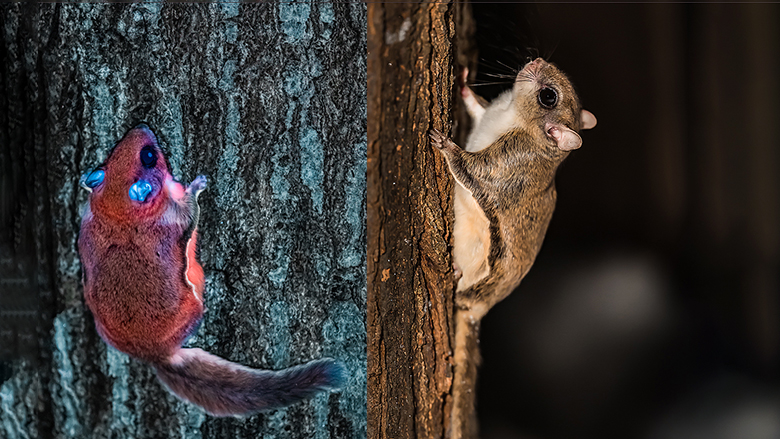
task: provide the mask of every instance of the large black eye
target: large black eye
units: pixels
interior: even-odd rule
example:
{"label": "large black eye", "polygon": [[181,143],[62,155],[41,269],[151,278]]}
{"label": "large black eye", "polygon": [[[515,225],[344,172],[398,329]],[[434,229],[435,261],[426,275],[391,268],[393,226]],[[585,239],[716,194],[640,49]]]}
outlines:
{"label": "large black eye", "polygon": [[558,101],[558,95],[556,91],[551,88],[547,87],[540,90],[538,97],[538,101],[543,107],[551,109],[555,107]]}
{"label": "large black eye", "polygon": [[152,168],[156,166],[157,160],[157,156],[155,151],[153,147],[149,145],[143,147],[140,153],[140,160],[142,164],[145,168]]}

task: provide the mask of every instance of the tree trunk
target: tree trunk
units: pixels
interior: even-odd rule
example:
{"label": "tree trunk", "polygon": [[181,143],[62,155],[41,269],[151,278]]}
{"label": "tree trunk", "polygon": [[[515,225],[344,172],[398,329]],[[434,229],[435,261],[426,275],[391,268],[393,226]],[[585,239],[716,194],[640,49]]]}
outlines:
{"label": "tree trunk", "polygon": [[433,2],[417,4],[403,3],[370,4],[368,10],[369,79],[368,132],[368,273],[369,403],[368,412],[369,436],[376,439],[437,438],[448,436],[449,415],[452,408],[453,284],[449,243],[452,218],[451,203],[452,180],[443,157],[431,148],[427,133],[432,127],[449,134],[452,126],[455,60],[468,58],[465,46],[456,47],[456,40],[464,42],[463,32],[470,29],[468,8],[462,3]]}
{"label": "tree trunk", "polygon": [[[14,359],[0,366],[0,436],[10,438],[47,437],[224,437],[345,438],[366,436],[365,242],[366,84],[366,6],[362,3],[281,3],[255,4],[5,4],[0,11],[2,34],[0,77],[0,146],[2,197],[0,201],[0,277],[0,316],[3,341],[12,339]],[[99,338],[83,300],[76,241],[87,192],[79,188],[80,174],[101,163],[124,132],[143,120],[154,129],[169,157],[173,173],[187,183],[200,173],[209,176],[210,186],[201,196],[200,254],[206,274],[206,317],[198,333],[188,344],[252,367],[278,369],[328,355],[343,360],[349,369],[349,383],[342,392],[322,394],[310,401],[243,419],[211,417],[170,395],[156,379],[152,368],[106,346]]]}

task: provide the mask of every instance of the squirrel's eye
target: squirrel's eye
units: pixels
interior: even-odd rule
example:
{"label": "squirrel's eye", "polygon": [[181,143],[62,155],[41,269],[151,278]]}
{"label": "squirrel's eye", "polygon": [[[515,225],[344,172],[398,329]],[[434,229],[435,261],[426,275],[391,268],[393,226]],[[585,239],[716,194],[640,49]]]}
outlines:
{"label": "squirrel's eye", "polygon": [[541,89],[538,96],[538,100],[541,105],[546,108],[551,109],[555,107],[558,101],[558,96],[557,92],[553,89],[548,87],[544,87],[546,88]]}
{"label": "squirrel's eye", "polygon": [[153,147],[149,145],[143,147],[140,153],[140,160],[142,164],[146,168],[152,168],[156,166],[157,160],[157,156]]}

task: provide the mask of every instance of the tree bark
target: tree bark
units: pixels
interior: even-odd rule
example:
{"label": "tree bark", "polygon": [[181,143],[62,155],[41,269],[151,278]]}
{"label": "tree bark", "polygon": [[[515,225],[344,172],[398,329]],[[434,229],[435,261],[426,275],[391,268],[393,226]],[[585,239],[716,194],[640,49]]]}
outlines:
{"label": "tree bark", "polygon": [[369,347],[368,376],[368,423],[370,438],[439,438],[447,436],[452,400],[453,283],[449,245],[452,218],[451,203],[452,180],[443,157],[430,146],[427,133],[432,127],[448,134],[452,129],[455,62],[458,57],[464,58],[465,48],[456,46],[459,34],[468,28],[468,8],[462,3],[426,2],[417,4],[401,3],[370,4],[368,10],[369,81],[368,120],[368,331]]}
{"label": "tree bark", "polygon": [[[36,297],[13,308],[40,317],[34,338],[15,337],[17,358],[0,367],[0,436],[9,438],[48,437],[224,437],[345,438],[366,436],[366,345],[365,320],[366,6],[362,3],[281,3],[253,4],[5,4],[0,11],[2,34],[0,77],[0,158],[2,162],[0,273],[3,279],[0,309],[21,293]],[[243,419],[211,417],[170,395],[156,379],[152,368],[104,345],[83,302],[76,238],[87,193],[79,188],[80,174],[101,163],[125,131],[143,120],[153,128],[169,157],[173,173],[186,183],[200,173],[209,176],[210,186],[201,196],[200,248],[206,276],[206,318],[190,345],[252,367],[278,369],[328,355],[346,362],[350,378],[346,389],[289,407]]]}

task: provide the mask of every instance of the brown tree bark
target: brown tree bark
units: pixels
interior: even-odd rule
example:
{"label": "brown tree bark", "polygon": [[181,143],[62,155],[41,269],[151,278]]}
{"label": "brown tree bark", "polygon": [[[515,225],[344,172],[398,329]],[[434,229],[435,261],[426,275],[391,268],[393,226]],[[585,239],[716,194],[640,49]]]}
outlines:
{"label": "brown tree bark", "polygon": [[467,59],[465,47],[456,45],[470,21],[467,6],[461,3],[432,2],[418,4],[400,3],[370,4],[368,10],[368,185],[367,215],[368,227],[368,435],[372,438],[438,438],[447,436],[452,400],[453,283],[449,242],[452,219],[451,200],[452,181],[443,158],[429,145],[428,132],[432,127],[449,134],[452,127],[455,64],[457,58]]}

